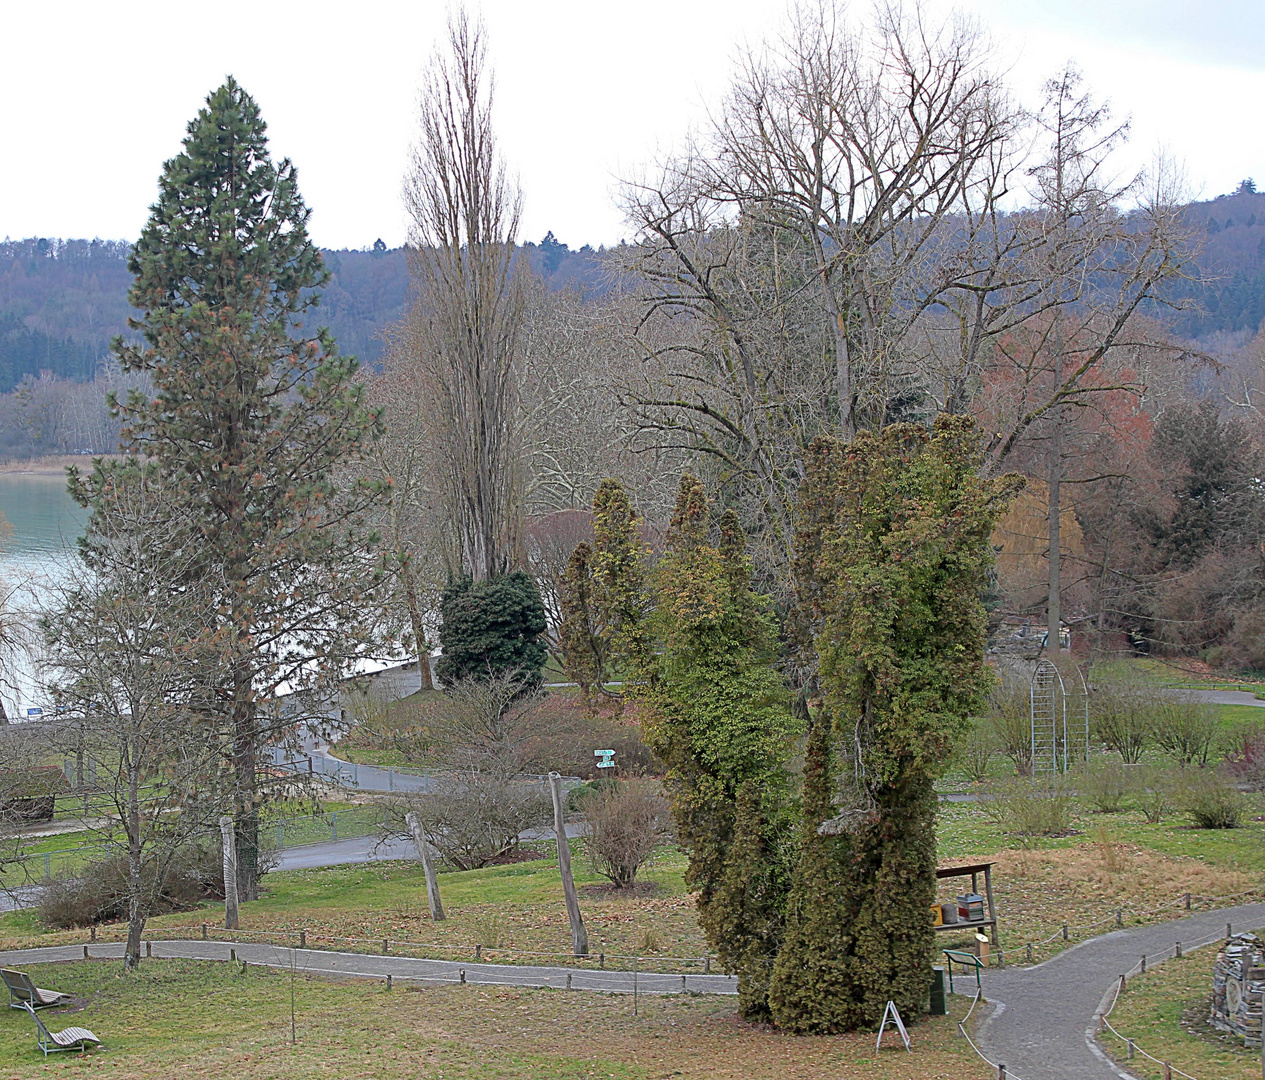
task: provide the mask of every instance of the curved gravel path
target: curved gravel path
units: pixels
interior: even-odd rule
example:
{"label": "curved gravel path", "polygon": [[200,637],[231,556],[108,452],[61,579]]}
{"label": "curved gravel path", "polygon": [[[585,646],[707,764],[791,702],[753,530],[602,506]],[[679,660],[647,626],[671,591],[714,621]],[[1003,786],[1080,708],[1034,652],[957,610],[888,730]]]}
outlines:
{"label": "curved gravel path", "polygon": [[1251,904],[1194,914],[1182,919],[1116,931],[1083,942],[1034,967],[993,969],[983,977],[983,996],[995,1006],[979,1027],[976,1041],[990,1060],[1007,1065],[1007,1075],[1026,1080],[1110,1080],[1131,1075],[1111,1063],[1093,1039],[1097,1016],[1106,994],[1145,954],[1149,965],[1172,957],[1177,940],[1189,949],[1222,936],[1229,922],[1237,933],[1265,927],[1265,904]]}
{"label": "curved gravel path", "polygon": [[[444,982],[481,984],[583,990],[613,993],[633,993],[634,972],[546,966],[506,965],[459,962],[306,949],[293,949],[265,944],[188,940],[152,941],[152,957],[228,961],[232,949],[240,961],[287,970],[293,961],[298,972],[337,977],[385,978],[388,974],[396,981]],[[686,975],[645,971],[636,973],[637,993],[668,994],[675,993],[736,994],[736,981],[728,975]],[[0,966],[84,960],[84,945],[37,948],[0,952]],[[87,946],[90,959],[123,959],[123,943],[95,943]]]}

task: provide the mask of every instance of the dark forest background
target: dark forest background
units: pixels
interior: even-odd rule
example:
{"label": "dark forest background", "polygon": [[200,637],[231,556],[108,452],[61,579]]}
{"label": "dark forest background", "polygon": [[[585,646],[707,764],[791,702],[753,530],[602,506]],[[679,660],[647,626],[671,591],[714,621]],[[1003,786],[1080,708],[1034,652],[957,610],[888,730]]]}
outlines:
{"label": "dark forest background", "polygon": [[[115,336],[127,333],[128,244],[118,241],[33,238],[0,243],[0,457],[110,450],[111,432],[99,409],[103,394],[113,385],[109,346]],[[1265,197],[1246,180],[1235,193],[1190,204],[1186,212],[1199,242],[1198,261],[1202,279],[1183,286],[1194,303],[1169,315],[1173,330],[1212,354],[1239,345],[1265,322]],[[342,351],[354,355],[371,368],[380,363],[385,345],[384,330],[405,317],[410,289],[406,251],[377,242],[363,250],[324,250],[331,279],[321,298],[320,320],[331,329]],[[606,290],[605,250],[584,246],[575,250],[549,233],[540,242],[523,244],[520,251],[547,287],[593,294]]]}

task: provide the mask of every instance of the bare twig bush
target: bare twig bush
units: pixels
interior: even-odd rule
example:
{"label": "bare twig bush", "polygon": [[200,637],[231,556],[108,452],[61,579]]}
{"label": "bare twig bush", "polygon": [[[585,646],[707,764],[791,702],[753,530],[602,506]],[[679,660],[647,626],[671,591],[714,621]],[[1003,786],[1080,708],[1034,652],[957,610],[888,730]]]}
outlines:
{"label": "bare twig bush", "polygon": [[1188,815],[1196,828],[1205,829],[1227,829],[1240,827],[1246,812],[1244,797],[1214,771],[1208,769],[1190,768],[1183,771],[1177,784],[1177,803],[1180,809]]}
{"label": "bare twig bush", "polygon": [[1030,686],[1027,680],[1008,670],[1001,677],[989,696],[985,726],[995,747],[1014,764],[1017,773],[1021,776],[1030,776],[1032,772],[1032,751],[1030,697]]}
{"label": "bare twig bush", "polygon": [[1136,764],[1153,741],[1155,716],[1167,703],[1155,689],[1138,682],[1127,680],[1114,680],[1097,684],[1092,690],[1090,699],[1091,727],[1094,738],[1119,755],[1126,764]]}
{"label": "bare twig bush", "polygon": [[1134,802],[1149,824],[1159,823],[1165,815],[1171,812],[1175,806],[1177,776],[1172,769],[1154,765],[1145,767],[1137,774],[1134,798]]}
{"label": "bare twig bush", "polygon": [[1100,758],[1092,761],[1078,773],[1076,782],[1083,802],[1099,813],[1118,813],[1135,786],[1133,766],[1127,766],[1113,757]]}
{"label": "bare twig bush", "polygon": [[489,773],[463,772],[432,779],[432,789],[428,792],[402,796],[391,804],[383,829],[392,835],[408,835],[404,816],[411,811],[417,813],[423,836],[449,864],[460,870],[477,869],[518,848],[521,832],[547,824],[552,814],[551,797],[543,783]]}
{"label": "bare twig bush", "polygon": [[982,806],[988,817],[1004,832],[1022,839],[1065,835],[1071,832],[1075,799],[1066,781],[1060,777],[1038,781],[1015,779],[993,786]]}
{"label": "bare twig bush", "polygon": [[1177,700],[1168,700],[1157,703],[1152,720],[1152,737],[1156,746],[1173,757],[1183,766],[1196,765],[1203,766],[1207,763],[1219,730],[1219,718],[1216,708],[1194,702]]}
{"label": "bare twig bush", "polygon": [[584,816],[589,830],[586,842],[586,849],[594,871],[607,879],[617,888],[629,888],[634,886],[637,872],[648,861],[668,830],[669,808],[656,783],[648,780],[626,780],[614,785],[604,785],[591,793],[584,801]]}
{"label": "bare twig bush", "polygon": [[997,750],[997,745],[993,731],[987,721],[976,723],[967,737],[962,743],[957,755],[959,764],[968,779],[974,782],[980,782],[987,778],[990,763]]}

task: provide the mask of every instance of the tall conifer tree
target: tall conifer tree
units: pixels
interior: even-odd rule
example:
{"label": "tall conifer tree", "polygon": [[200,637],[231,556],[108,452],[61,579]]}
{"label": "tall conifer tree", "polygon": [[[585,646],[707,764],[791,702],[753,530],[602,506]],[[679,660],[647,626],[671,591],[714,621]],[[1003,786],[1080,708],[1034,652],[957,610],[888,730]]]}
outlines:
{"label": "tall conifer tree", "polygon": [[[801,496],[796,568],[805,620],[813,629],[822,697],[806,764],[801,852],[789,898],[786,936],[773,969],[770,1004],[777,1023],[796,1032],[827,1033],[876,1024],[890,999],[907,1015],[921,1009],[929,982],[934,933],[927,913],[934,899],[936,797],[933,784],[991,681],[983,658],[987,621],[981,600],[993,554],[988,543],[993,527],[1022,480],[1013,476],[982,480],[979,430],[969,417],[940,416],[930,433],[918,425],[897,424],[848,442],[820,437],[810,446]],[[844,750],[841,775],[832,778],[832,740]]]}
{"label": "tall conifer tree", "polygon": [[739,1010],[750,1019],[769,1019],[769,978],[781,937],[793,852],[787,763],[800,728],[781,676],[774,670],[775,632],[763,601],[751,589],[745,537],[733,512],[721,516],[719,546],[709,542],[708,500],[701,481],[687,474],[682,480],[665,552],[654,574],[655,609],[646,626],[645,648],[638,650],[637,693],[645,708],[647,742],[667,767],[666,785],[680,842],[690,858],[687,879],[698,892],[699,922],[725,969],[738,975]]}
{"label": "tall conifer tree", "polygon": [[[282,720],[269,703],[282,688],[316,690],[372,645],[367,589],[374,588],[373,539],[360,515],[377,493],[368,486],[337,486],[333,470],[378,434],[377,416],[367,407],[354,358],[340,355],[328,331],[308,324],[328,275],[306,229],[310,213],[301,199],[292,163],[270,159],[264,123],[254,100],[230,76],[189,124],[182,151],[163,166],[159,195],[128,265],[135,278],[128,301],[141,315],[130,323],[141,342],[114,344],[124,370],[148,375],[152,396],[137,392],[112,405],[123,418],[124,450],[149,458],[174,509],[166,543],[197,549],[188,570],[215,593],[215,617],[203,643],[213,657],[208,721],[231,745],[232,798],[239,856],[239,889],[243,900],[257,897],[259,754]],[[106,472],[99,463],[90,477],[72,477],[72,491],[96,515],[112,512]]]}

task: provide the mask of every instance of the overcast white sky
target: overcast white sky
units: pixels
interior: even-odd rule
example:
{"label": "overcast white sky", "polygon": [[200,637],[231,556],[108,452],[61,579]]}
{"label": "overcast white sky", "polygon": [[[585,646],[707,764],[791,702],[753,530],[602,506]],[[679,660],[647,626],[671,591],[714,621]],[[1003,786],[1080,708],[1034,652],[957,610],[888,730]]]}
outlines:
{"label": "overcast white sky", "polygon": [[[418,76],[444,24],[445,0],[282,3],[275,0],[220,0],[216,3],[5,1],[5,57],[0,66],[0,235],[135,239],[143,223],[162,163],[177,151],[185,126],[209,91],[231,72],[258,99],[270,128],[273,153],[295,161],[319,245],[362,248],[380,236],[394,247],[406,236],[399,188],[413,128]],[[724,92],[737,50],[775,33],[785,8],[778,0],[481,0],[498,85],[497,124],[504,152],[525,193],[524,239],[539,240],[548,229],[573,246],[616,242],[629,234],[614,199],[617,180],[674,146]],[[1193,195],[1211,197],[1252,174],[1265,185],[1265,146],[1259,118],[1265,95],[1265,5],[1258,0],[927,0],[933,16],[958,10],[974,15],[989,32],[1019,97],[1034,102],[1041,82],[1074,59],[1092,89],[1134,122],[1127,166],[1144,164],[1161,145],[1185,164]]]}

